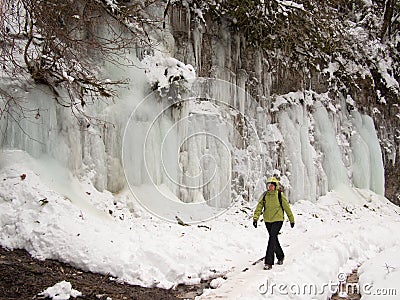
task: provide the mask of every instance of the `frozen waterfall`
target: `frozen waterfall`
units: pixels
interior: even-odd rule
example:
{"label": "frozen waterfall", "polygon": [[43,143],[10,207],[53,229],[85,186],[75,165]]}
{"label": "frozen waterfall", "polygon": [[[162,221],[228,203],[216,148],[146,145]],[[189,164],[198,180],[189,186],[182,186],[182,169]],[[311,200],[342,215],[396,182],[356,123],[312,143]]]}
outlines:
{"label": "frozen waterfall", "polygon": [[[226,208],[238,199],[254,200],[264,187],[263,179],[278,172],[286,188],[286,192],[291,202],[303,199],[314,201],[320,196],[342,184],[369,189],[382,195],[384,191],[384,172],[379,144],[372,119],[354,110],[350,112],[333,106],[331,99],[311,91],[300,92],[271,97],[272,106],[255,101],[241,88],[228,82],[216,80],[198,79],[195,83],[185,82],[174,100],[167,92],[161,97],[157,91],[151,91],[146,75],[141,68],[129,67],[114,69],[110,66],[107,72],[111,77],[127,76],[132,80],[128,87],[121,88],[116,103],[99,103],[91,106],[87,113],[107,121],[108,126],[98,127],[89,126],[85,119],[74,116],[70,110],[60,107],[46,87],[35,85],[25,86],[6,77],[1,82],[2,88],[19,98],[32,114],[16,122],[7,115],[1,120],[2,139],[1,144],[2,149],[20,149],[37,158],[48,154],[78,177],[88,175],[97,189],[118,192],[125,188],[128,181],[132,189],[137,191],[137,196],[153,202],[156,197],[154,191],[177,203],[192,203],[212,208]],[[149,186],[156,187],[149,193]],[[201,81],[202,87],[195,85]]]}

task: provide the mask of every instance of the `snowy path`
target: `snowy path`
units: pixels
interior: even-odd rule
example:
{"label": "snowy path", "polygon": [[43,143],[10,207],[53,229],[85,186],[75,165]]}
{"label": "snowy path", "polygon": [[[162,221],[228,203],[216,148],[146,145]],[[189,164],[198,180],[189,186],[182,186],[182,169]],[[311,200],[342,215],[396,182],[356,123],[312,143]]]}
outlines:
{"label": "snowy path", "polygon": [[[286,258],[283,266],[275,265],[271,271],[263,271],[263,262],[249,268],[246,272],[241,272],[242,266],[227,275],[227,279],[219,288],[207,290],[198,299],[206,300],[217,299],[265,299],[266,293],[269,299],[324,299],[332,294],[340,273],[349,273],[359,264],[375,256],[385,248],[399,247],[399,234],[392,230],[399,227],[398,208],[381,206],[381,204],[375,202],[365,206],[352,208],[344,206],[342,212],[333,206],[329,209],[315,206],[310,210],[302,206],[310,203],[301,203],[294,208],[304,212],[310,211],[315,217],[297,217],[297,228],[291,229],[287,222],[280,239]],[[371,211],[377,218],[371,218]],[[342,220],[338,219],[342,214]],[[306,288],[307,292],[301,292]],[[390,214],[394,219],[389,218]],[[331,283],[332,285],[324,286]]]}
{"label": "snowy path", "polygon": [[[343,226],[337,227],[329,227],[328,231],[320,232],[319,227],[305,230],[305,228],[291,229],[287,223],[284,232],[280,237],[281,244],[286,255],[284,265],[275,265],[271,271],[263,270],[263,261],[258,263],[254,266],[249,262],[236,268],[233,272],[229,273],[226,282],[219,288],[214,290],[210,290],[198,299],[246,299],[247,296],[250,299],[255,299],[255,291],[257,292],[260,285],[264,283],[268,278],[272,278],[279,274],[284,275],[288,270],[288,266],[292,265],[306,252],[308,247],[317,241],[324,240],[328,236],[334,236],[338,234],[343,230],[347,230]],[[248,268],[245,272],[241,270]],[[267,240],[266,236],[265,245]]]}

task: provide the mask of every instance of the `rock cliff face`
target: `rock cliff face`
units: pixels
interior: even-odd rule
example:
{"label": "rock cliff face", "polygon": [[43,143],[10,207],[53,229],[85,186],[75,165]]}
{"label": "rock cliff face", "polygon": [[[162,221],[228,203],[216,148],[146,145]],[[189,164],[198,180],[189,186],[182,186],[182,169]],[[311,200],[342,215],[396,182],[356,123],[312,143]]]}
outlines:
{"label": "rock cliff face", "polygon": [[[310,71],[303,68],[289,67],[274,59],[274,54],[249,45],[243,34],[234,29],[227,18],[216,17],[211,13],[203,14],[201,21],[188,6],[178,5],[169,10],[170,31],[174,38],[174,45],[171,49],[172,56],[194,66],[199,76],[219,78],[246,89],[263,109],[262,123],[278,124],[284,140],[276,149],[277,153],[266,153],[278,161],[274,164],[267,166],[267,170],[279,169],[284,174],[289,174],[290,185],[294,188],[295,199],[308,198],[324,193],[332,187],[324,174],[328,172],[324,157],[335,154],[324,147],[322,136],[318,139],[315,126],[317,105],[306,103],[309,96],[314,100],[324,94],[328,100],[319,102],[326,110],[320,122],[331,125],[344,167],[345,176],[357,187],[371,188],[379,193],[383,192],[381,175],[381,170],[370,164],[367,170],[361,170],[361,174],[356,174],[355,165],[357,159],[375,161],[381,155],[383,163],[385,196],[395,203],[400,204],[399,159],[400,122],[399,99],[395,94],[387,93],[387,89],[378,77],[373,80],[367,77],[357,82],[349,93],[334,93],[329,89],[330,79],[329,72]],[[355,151],[356,138],[353,130],[363,131],[362,126],[369,126],[370,130],[376,132],[380,147],[374,155],[369,144],[369,153],[363,156],[363,151]],[[311,172],[304,165],[307,160],[304,156],[297,157],[291,153],[296,147],[303,148],[305,143],[315,150],[318,156],[314,158],[313,168],[324,171]],[[299,91],[303,96],[279,106],[278,102],[281,95],[288,95]],[[299,136],[308,136],[307,141],[298,139],[294,144],[290,145],[290,135],[297,130]],[[385,101],[380,100],[375,90],[381,90],[386,96]],[[304,181],[312,186],[308,189],[300,188]],[[302,126],[306,126],[307,130],[302,133]],[[364,137],[364,142],[368,143],[369,137]],[[359,118],[359,129],[355,124]],[[298,116],[303,116],[304,120],[299,120]],[[290,127],[290,123],[296,124]]]}

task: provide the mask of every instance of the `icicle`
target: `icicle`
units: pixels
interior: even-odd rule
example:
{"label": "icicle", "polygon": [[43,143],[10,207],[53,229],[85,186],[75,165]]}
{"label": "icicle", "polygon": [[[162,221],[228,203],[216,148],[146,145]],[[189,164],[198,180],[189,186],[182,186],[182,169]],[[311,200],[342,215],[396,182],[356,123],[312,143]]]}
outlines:
{"label": "icicle", "polygon": [[202,42],[203,44],[202,38],[203,32],[203,28],[201,24],[197,24],[194,29],[193,31],[193,35],[194,53],[196,65],[196,70],[201,70],[202,66],[202,60],[201,62],[202,56]]}

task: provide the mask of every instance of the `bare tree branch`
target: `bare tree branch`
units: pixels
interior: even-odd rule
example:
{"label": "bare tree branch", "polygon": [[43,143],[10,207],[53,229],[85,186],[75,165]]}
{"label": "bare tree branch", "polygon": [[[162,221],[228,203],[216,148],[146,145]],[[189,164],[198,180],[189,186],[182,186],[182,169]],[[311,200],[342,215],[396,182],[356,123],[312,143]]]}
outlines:
{"label": "bare tree branch", "polygon": [[[133,0],[126,4],[114,3],[97,0],[77,0],[72,2],[55,0],[10,0],[5,2],[1,0],[0,39],[0,60],[3,64],[3,73],[12,78],[18,73],[21,78],[25,70],[36,83],[47,85],[53,93],[58,104],[64,107],[72,107],[77,114],[84,114],[84,107],[88,104],[105,98],[112,99],[117,95],[113,87],[126,84],[127,80],[108,80],[100,77],[98,70],[102,62],[121,63],[120,58],[135,45],[141,44],[151,48],[151,41],[147,34],[148,28],[159,28],[163,22],[155,17],[149,17],[145,11],[147,7],[157,4],[155,0],[145,2],[137,0]],[[69,96],[69,103],[60,98],[60,89],[66,89]],[[95,119],[84,115],[89,119]]]}

